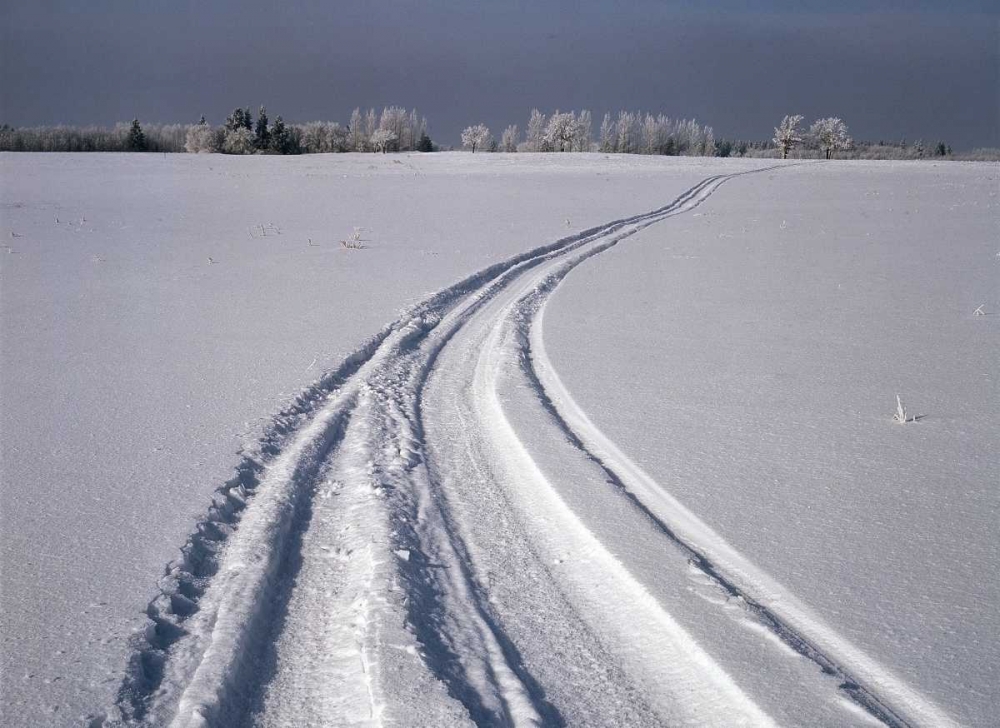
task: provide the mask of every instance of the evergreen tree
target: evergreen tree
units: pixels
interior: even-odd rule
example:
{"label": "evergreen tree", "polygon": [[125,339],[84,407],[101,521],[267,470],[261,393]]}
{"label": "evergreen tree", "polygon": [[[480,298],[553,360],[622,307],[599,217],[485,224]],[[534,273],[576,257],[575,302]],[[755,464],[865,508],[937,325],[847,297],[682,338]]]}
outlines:
{"label": "evergreen tree", "polygon": [[291,130],[285,124],[281,116],[278,116],[275,121],[270,131],[270,148],[274,151],[280,154],[297,154],[301,152],[297,141]]}
{"label": "evergreen tree", "polygon": [[248,130],[252,130],[252,119],[249,108],[236,108],[226,120],[225,125],[227,131],[235,131],[238,129],[244,128]]}
{"label": "evergreen tree", "polygon": [[268,126],[268,119],[265,107],[261,104],[255,129],[255,144],[259,150],[267,150],[270,146],[270,132]]}
{"label": "evergreen tree", "polygon": [[421,134],[417,147],[417,151],[422,152],[433,152],[433,145],[432,141],[428,135],[425,132]]}
{"label": "evergreen tree", "polygon": [[132,119],[131,126],[128,134],[127,143],[127,147],[129,151],[139,152],[146,151],[147,147],[147,143],[138,119]]}

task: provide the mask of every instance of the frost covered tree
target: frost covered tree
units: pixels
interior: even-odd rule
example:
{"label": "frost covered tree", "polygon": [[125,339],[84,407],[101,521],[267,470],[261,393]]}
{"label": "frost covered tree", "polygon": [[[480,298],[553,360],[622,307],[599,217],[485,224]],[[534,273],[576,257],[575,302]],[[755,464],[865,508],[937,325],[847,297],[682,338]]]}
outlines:
{"label": "frost covered tree", "polygon": [[500,145],[500,151],[505,152],[516,152],[518,143],[519,133],[518,127],[515,125],[509,125],[502,133]]}
{"label": "frost covered tree", "polygon": [[537,109],[532,109],[527,127],[525,147],[527,151],[536,152],[546,151],[545,135],[546,125],[546,117]]}
{"label": "frost covered tree", "polygon": [[426,135],[427,122],[426,118],[420,117],[415,109],[408,113],[404,108],[391,106],[384,108],[381,114],[378,128],[393,133],[396,138],[389,146],[388,151],[412,151],[417,148],[420,139]]}
{"label": "frost covered tree", "polygon": [[480,123],[474,126],[467,127],[461,134],[463,147],[470,149],[474,154],[477,148],[487,148],[492,138],[490,131],[485,124]]}
{"label": "frost covered tree", "polygon": [[615,151],[614,139],[615,135],[615,127],[611,119],[610,113],[605,113],[599,132],[599,151],[605,153],[610,153]]}
{"label": "frost covered tree", "polygon": [[776,145],[781,151],[782,159],[786,159],[789,151],[796,145],[802,142],[801,131],[799,126],[802,122],[804,117],[801,115],[785,115],[778,127],[775,127],[773,140]]}
{"label": "frost covered tree", "polygon": [[365,127],[365,139],[370,140],[375,131],[378,129],[378,117],[375,110],[372,107],[365,116],[364,129]]}
{"label": "frost covered tree", "polygon": [[639,126],[638,115],[631,112],[622,111],[618,114],[616,133],[615,151],[621,153],[638,153],[639,149],[639,143],[641,135]]}
{"label": "frost covered tree", "polygon": [[380,128],[373,133],[370,139],[370,144],[374,152],[386,153],[398,140],[397,134],[393,131]]}
{"label": "frost covered tree", "polygon": [[251,129],[241,126],[240,127],[226,131],[222,148],[222,151],[228,154],[252,154],[255,150],[255,137]]}
{"label": "frost covered tree", "polygon": [[572,151],[577,131],[577,122],[575,114],[571,112],[561,113],[557,110],[549,119],[545,129],[544,140],[548,148],[559,151]]}
{"label": "frost covered tree", "polygon": [[834,152],[849,149],[853,146],[853,140],[849,137],[846,124],[840,119],[835,117],[816,120],[810,128],[810,135],[824,153],[826,159],[831,159]]}
{"label": "frost covered tree", "polygon": [[185,150],[190,153],[211,152],[216,152],[220,150],[217,144],[217,136],[214,129],[207,122],[203,115],[198,124],[188,128],[185,139]]}
{"label": "frost covered tree", "polygon": [[302,150],[307,153],[320,153],[343,152],[352,150],[349,139],[349,130],[342,127],[337,122],[329,122],[315,121],[297,127]]}
{"label": "frost covered tree", "polygon": [[[387,131],[393,138],[383,142],[382,148],[376,150],[384,152],[396,149],[403,151],[411,150],[415,142],[409,122],[409,118],[405,108],[392,106],[384,108],[380,116],[379,127],[378,131]],[[388,138],[383,136],[383,140]]]}
{"label": "frost covered tree", "polygon": [[592,132],[592,120],[590,111],[582,110],[577,118],[573,144],[574,151],[581,152],[585,152],[590,151]]}
{"label": "frost covered tree", "polygon": [[655,117],[647,113],[642,123],[642,132],[641,153],[646,154],[663,154],[669,137],[669,127],[667,119],[662,115]]}
{"label": "frost covered tree", "polygon": [[355,108],[352,113],[349,125],[349,130],[350,150],[356,152],[361,152],[365,151],[366,139],[364,135],[364,124],[360,108]]}

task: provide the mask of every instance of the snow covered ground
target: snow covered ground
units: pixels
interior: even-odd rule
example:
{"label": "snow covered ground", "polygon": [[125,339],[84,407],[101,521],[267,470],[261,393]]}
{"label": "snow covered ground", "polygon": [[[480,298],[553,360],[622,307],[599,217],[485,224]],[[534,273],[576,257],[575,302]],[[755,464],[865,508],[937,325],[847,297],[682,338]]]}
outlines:
{"label": "snow covered ground", "polygon": [[[575,272],[546,308],[545,341],[554,367],[576,402],[607,437],[623,446],[651,477],[696,513],[733,547],[799,598],[819,620],[936,702],[962,725],[990,725],[1000,705],[1000,467],[1000,393],[996,368],[1000,359],[1000,170],[993,166],[845,163],[791,168],[724,189],[692,215],[649,230]],[[891,422],[897,392],[916,422],[900,427]],[[982,303],[987,316],[973,315]]]}
{"label": "snow covered ground", "polygon": [[[995,165],[785,164],[758,161],[456,154],[277,158],[38,155],[0,156],[2,257],[2,557],[0,709],[5,725],[74,724],[88,714],[115,723],[192,724],[589,724],[986,724],[996,703],[997,553],[995,317],[971,315],[980,302],[996,309],[997,170]],[[900,427],[890,421],[896,390],[920,420]],[[343,250],[357,228],[363,250]]]}

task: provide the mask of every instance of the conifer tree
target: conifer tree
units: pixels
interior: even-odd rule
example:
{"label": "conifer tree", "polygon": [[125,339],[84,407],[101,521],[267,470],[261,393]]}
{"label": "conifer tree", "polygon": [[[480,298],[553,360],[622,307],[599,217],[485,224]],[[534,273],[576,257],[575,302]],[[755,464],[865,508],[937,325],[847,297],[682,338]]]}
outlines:
{"label": "conifer tree", "polygon": [[259,150],[265,150],[269,148],[270,136],[270,132],[268,126],[268,119],[265,107],[261,104],[259,111],[255,129],[255,144]]}
{"label": "conifer tree", "polygon": [[274,151],[280,154],[293,154],[298,153],[296,142],[290,130],[285,124],[281,116],[278,116],[269,132],[269,138],[270,148]]}
{"label": "conifer tree", "polygon": [[132,120],[127,140],[127,147],[129,151],[139,152],[146,151],[147,147],[145,136],[141,128],[138,118]]}

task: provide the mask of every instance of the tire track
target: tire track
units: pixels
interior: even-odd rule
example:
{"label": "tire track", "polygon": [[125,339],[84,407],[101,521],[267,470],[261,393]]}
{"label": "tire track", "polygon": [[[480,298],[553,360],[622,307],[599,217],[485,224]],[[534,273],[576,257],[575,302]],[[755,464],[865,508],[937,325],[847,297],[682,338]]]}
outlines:
{"label": "tire track", "polygon": [[572,398],[555,371],[545,351],[542,333],[544,308],[552,292],[574,268],[611,245],[576,256],[561,266],[518,302],[510,315],[517,342],[518,359],[531,389],[565,439],[600,469],[609,483],[618,490],[686,557],[693,570],[703,575],[730,600],[736,601],[758,624],[837,682],[838,690],[875,719],[891,728],[904,728],[917,725],[938,726],[957,725],[946,713],[826,626],[822,620],[773,579],[745,559],[684,506],[672,498],[598,430]]}
{"label": "tire track", "polygon": [[[450,445],[424,404],[442,361],[476,325],[491,330],[491,375],[521,367],[558,430],[620,489],[634,493],[632,478],[590,443],[599,433],[579,427],[546,392],[550,382],[535,368],[543,300],[574,267],[650,225],[697,207],[725,182],[748,173],[708,177],[662,208],[602,225],[493,265],[412,307],[277,416],[251,453],[247,453],[159,585],[161,593],[148,608],[149,626],[135,642],[129,670],[116,702],[94,725],[228,725],[324,722],[419,725],[409,707],[418,703],[427,725],[561,725],[566,704],[554,704],[552,677],[521,652],[524,645],[497,600],[504,588],[482,565],[493,563],[470,536],[470,521],[456,502],[444,454]],[[657,715],[608,645],[576,610],[589,602],[554,574],[526,542],[525,563],[536,564],[553,613],[590,632],[588,656],[610,693],[634,702],[637,715]],[[743,600],[770,631],[823,667],[826,654],[772,613],[714,559],[676,533],[659,511],[633,494],[632,499],[718,586]],[[703,683],[731,697],[705,696],[687,706],[696,712],[714,706],[730,716],[741,710],[754,725],[768,721],[705,656],[699,656],[693,677],[675,670],[665,674],[697,691]],[[635,614],[673,635],[663,646],[697,652],[670,623],[670,616],[596,542],[594,555],[647,606]],[[828,660],[830,669],[843,680],[842,690],[887,725],[910,725],[836,661]],[[466,456],[480,461],[478,476],[487,480],[503,472],[503,463],[482,463],[491,433],[479,432]],[[488,390],[497,384],[481,371],[473,393],[504,417]],[[304,697],[327,691],[307,721],[300,709]],[[511,517],[510,533],[529,535],[531,528]],[[566,517],[583,541],[589,536],[568,513]],[[342,563],[333,570],[318,562],[332,555]],[[518,342],[514,349],[499,346],[504,336]],[[339,699],[331,690],[361,697]],[[467,421],[472,432],[483,423]]]}
{"label": "tire track", "polygon": [[[181,557],[168,564],[158,585],[159,595],[146,607],[147,625],[132,641],[131,657],[115,704],[92,720],[92,725],[160,725],[176,710],[178,698],[207,651],[214,618],[205,619],[206,606],[212,614],[219,607],[205,598],[210,588],[220,589],[227,554],[233,551],[237,533],[260,548],[255,560],[268,565],[247,588],[243,625],[234,625],[233,643],[242,644],[241,651],[260,651],[243,643],[261,635],[249,627],[253,619],[268,620],[274,613],[266,606],[282,588],[272,571],[283,562],[285,546],[296,537],[290,530],[296,518],[296,495],[311,492],[310,476],[319,471],[323,457],[337,446],[357,391],[377,362],[411,347],[437,325],[443,315],[465,302],[471,308],[481,304],[521,272],[629,224],[655,218],[679,207],[720,178],[712,176],[658,210],[613,221],[520,254],[478,272],[418,303],[348,356],[340,366],[313,384],[272,420],[255,446],[243,455],[232,478],[218,489],[205,515],[181,549]],[[263,511],[269,507],[259,531],[248,537],[245,523],[248,510]],[[287,453],[294,451],[304,467],[296,471]],[[278,478],[267,476],[277,468],[282,471]],[[239,672],[238,659],[228,669]],[[328,426],[313,428],[318,419]],[[227,695],[225,687],[216,694]]]}

